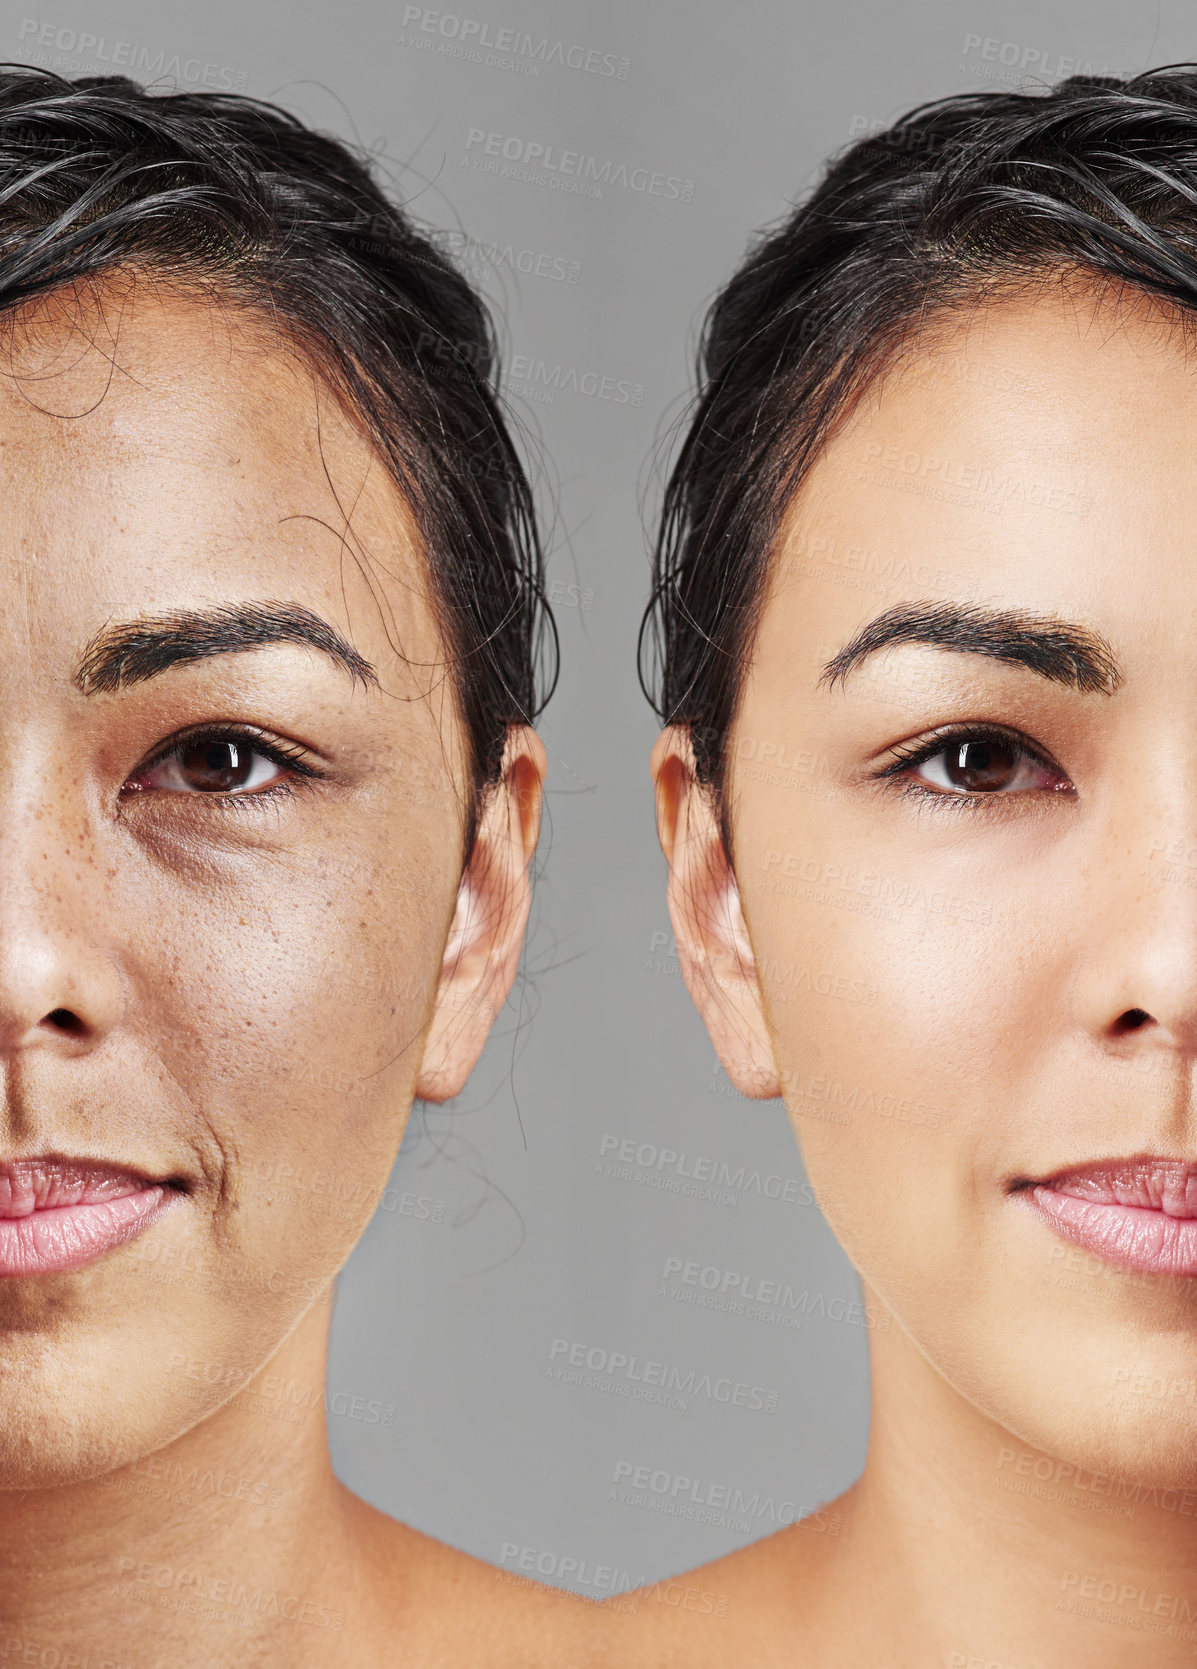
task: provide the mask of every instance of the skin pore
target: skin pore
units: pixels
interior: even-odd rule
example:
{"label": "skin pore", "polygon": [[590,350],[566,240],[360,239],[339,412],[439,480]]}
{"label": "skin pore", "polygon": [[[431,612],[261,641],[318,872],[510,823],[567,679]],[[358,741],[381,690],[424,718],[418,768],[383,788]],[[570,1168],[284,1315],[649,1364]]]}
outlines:
{"label": "skin pore", "polygon": [[[1197,384],[1177,322],[1149,303],[1058,280],[946,324],[874,386],[828,444],[789,508],[728,750],[733,873],[709,795],[694,785],[685,733],[667,729],[653,754],[658,814],[682,969],[726,1069],[744,1095],[784,1097],[818,1201],[862,1279],[870,1324],[873,1412],[866,1471],[837,1503],[843,1530],[832,1538],[826,1514],[713,1564],[688,1579],[727,1596],[726,1615],[655,1616],[646,1662],[817,1666],[821,1669],[1164,1668],[1191,1663],[1197,1631],[1197,1293],[1193,1279],[1122,1269],[1063,1239],[1029,1207],[1021,1182],[1131,1154],[1197,1159],[1193,1072],[1197,1048],[1197,618],[1193,605]],[[973,648],[899,640],[869,652],[868,625],[897,607],[918,632],[972,619]],[[943,741],[988,733],[993,786],[964,793]],[[1053,676],[977,645],[1055,627]],[[836,1108],[809,1092],[812,1079],[841,1086]]]}
{"label": "skin pore", "polygon": [[[136,1238],[78,1269],[0,1280],[1,1632],[33,1661],[122,1665],[322,1664],[560,1662],[578,1610],[567,1598],[524,1588],[366,1507],[332,1476],[322,1400],[332,1281],[362,1233],[388,1177],[415,1094],[441,1101],[459,1092],[515,976],[546,760],[532,730],[510,731],[502,784],[488,796],[464,879],[465,743],[411,513],[373,450],[317,375],[264,323],[217,302],[130,275],[74,296],[50,296],[13,325],[0,354],[0,712],[0,1023],[4,1160],[50,1155],[107,1161],[168,1182],[168,1207]],[[280,1419],[277,1385],[290,1383],[302,1417]],[[281,1160],[306,1182],[278,1183]]]}

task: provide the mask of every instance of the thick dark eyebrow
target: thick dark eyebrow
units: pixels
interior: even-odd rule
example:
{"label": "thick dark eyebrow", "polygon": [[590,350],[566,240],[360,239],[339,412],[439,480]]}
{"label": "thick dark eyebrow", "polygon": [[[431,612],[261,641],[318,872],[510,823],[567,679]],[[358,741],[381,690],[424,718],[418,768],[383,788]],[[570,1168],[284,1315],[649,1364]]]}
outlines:
{"label": "thick dark eyebrow", "polygon": [[299,603],[266,600],[219,605],[210,609],[185,609],[105,625],[87,644],[72,681],[84,695],[113,692],[154,677],[171,667],[215,656],[282,642],[299,643],[322,652],[363,685],[379,687],[375,667],[361,656],[336,628]]}
{"label": "thick dark eyebrow", "polygon": [[1108,640],[1080,624],[1026,611],[992,609],[943,601],[925,604],[903,603],[888,609],[868,623],[824,667],[817,684],[840,684],[873,654],[898,644],[915,644],[981,655],[1026,668],[1044,678],[1086,693],[1114,694],[1124,678]]}

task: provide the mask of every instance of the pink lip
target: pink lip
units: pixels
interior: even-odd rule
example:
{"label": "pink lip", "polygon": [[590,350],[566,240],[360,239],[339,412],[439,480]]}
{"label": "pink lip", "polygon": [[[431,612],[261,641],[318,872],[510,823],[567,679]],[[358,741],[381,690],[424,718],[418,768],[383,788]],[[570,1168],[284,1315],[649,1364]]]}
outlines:
{"label": "pink lip", "polygon": [[47,1274],[81,1267],[136,1236],[177,1197],[173,1189],[162,1183],[152,1183],[138,1173],[97,1161],[46,1157],[0,1162],[0,1278]]}
{"label": "pink lip", "polygon": [[1197,1162],[1139,1156],[1070,1169],[1022,1190],[1024,1198],[1058,1234],[1117,1267],[1179,1277],[1197,1277]]}

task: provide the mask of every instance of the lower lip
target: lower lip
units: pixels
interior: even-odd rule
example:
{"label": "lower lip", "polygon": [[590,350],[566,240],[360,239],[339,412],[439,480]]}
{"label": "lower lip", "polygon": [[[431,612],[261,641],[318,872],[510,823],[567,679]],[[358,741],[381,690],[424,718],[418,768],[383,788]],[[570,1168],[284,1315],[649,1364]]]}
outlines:
{"label": "lower lip", "polygon": [[1025,1197],[1054,1230],[1063,1237],[1116,1267],[1176,1277],[1197,1277],[1197,1218],[1174,1217],[1160,1210],[1082,1199],[1042,1185],[1028,1190]]}
{"label": "lower lip", "polygon": [[31,1276],[67,1271],[84,1266],[136,1236],[168,1206],[174,1194],[163,1186],[151,1186],[106,1201],[40,1209],[19,1217],[0,1218],[0,1278]]}

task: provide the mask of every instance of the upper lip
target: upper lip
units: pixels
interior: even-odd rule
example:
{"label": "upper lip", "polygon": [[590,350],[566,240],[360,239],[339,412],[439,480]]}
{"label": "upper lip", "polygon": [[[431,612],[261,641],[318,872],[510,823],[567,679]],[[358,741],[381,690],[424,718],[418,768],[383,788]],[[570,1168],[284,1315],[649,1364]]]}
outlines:
{"label": "upper lip", "polygon": [[153,1174],[139,1166],[100,1158],[51,1154],[0,1160],[0,1219],[27,1216],[34,1211],[67,1205],[96,1202],[152,1186],[183,1187],[183,1180],[176,1175]]}
{"label": "upper lip", "polygon": [[1104,1159],[1079,1165],[1063,1167],[1047,1176],[1023,1179],[1014,1186],[1019,1189],[1046,1187],[1097,1203],[1114,1204],[1160,1211],[1171,1217],[1197,1218],[1197,1160],[1142,1154]]}

